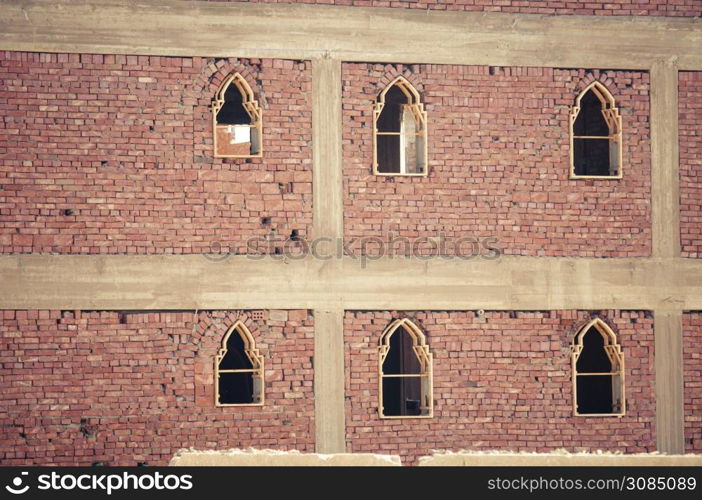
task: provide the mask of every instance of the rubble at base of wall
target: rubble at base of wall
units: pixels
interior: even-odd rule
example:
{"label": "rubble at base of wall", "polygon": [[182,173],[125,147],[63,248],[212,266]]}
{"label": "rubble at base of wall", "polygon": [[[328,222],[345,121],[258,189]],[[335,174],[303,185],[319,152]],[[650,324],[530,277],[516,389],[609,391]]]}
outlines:
{"label": "rubble at base of wall", "polygon": [[[592,453],[571,453],[564,450],[557,450],[549,453],[509,452],[494,451],[486,452],[464,451],[456,452],[434,451],[432,455],[419,458],[418,466],[702,466],[702,455],[669,455],[657,453],[627,454],[599,451]],[[245,449],[213,450],[200,451],[192,448],[179,450],[170,461],[170,466],[398,466],[402,465],[400,456],[363,453],[318,454],[293,451]]]}
{"label": "rubble at base of wall", "polygon": [[288,451],[273,450],[241,449],[199,451],[194,449],[183,449],[178,451],[170,461],[169,466],[398,466],[402,465],[400,457],[396,455],[389,455],[358,453],[325,454],[309,453],[302,453],[296,450]]}
{"label": "rubble at base of wall", "polygon": [[418,466],[587,466],[702,466],[702,455],[669,455],[658,453],[625,454],[599,451],[592,453],[571,453],[564,450],[558,450],[548,453],[510,452],[480,452],[466,451],[456,452],[434,451],[432,455],[420,457]]}

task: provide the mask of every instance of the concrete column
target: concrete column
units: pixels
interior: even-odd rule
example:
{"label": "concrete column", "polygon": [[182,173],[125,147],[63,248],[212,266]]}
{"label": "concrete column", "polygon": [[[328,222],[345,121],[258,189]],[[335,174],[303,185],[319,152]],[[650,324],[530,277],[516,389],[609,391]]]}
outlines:
{"label": "concrete column", "polygon": [[655,352],[656,428],[658,452],[671,454],[684,454],[684,425],[683,392],[682,326],[682,310],[654,310]]}
{"label": "concrete column", "polygon": [[[312,112],[313,142],[313,238],[326,238],[326,243],[315,247],[329,256],[335,251],[337,241],[343,237],[343,195],[342,172],[341,61],[326,58],[312,60],[313,99]],[[344,373],[343,308],[335,309],[315,309],[314,378],[315,407],[316,451],[320,453],[341,453],[345,452]],[[333,256],[320,270],[320,274],[333,280],[340,267],[340,260]]]}
{"label": "concrete column", "polygon": [[[651,181],[652,197],[652,244],[654,257],[673,258],[680,256],[680,214],[678,119],[678,69],[672,61],[655,62],[651,70],[651,109],[650,113],[651,125],[652,175]],[[626,166],[623,174],[626,175]]]}

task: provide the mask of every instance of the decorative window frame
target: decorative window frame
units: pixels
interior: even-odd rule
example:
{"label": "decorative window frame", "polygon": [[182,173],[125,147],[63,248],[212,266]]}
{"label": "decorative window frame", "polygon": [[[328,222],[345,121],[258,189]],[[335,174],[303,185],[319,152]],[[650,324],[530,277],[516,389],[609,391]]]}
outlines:
{"label": "decorative window frame", "polygon": [[[623,174],[622,133],[622,119],[614,98],[607,88],[600,81],[593,81],[583,89],[577,97],[574,105],[571,109],[569,120],[570,158],[570,179],[586,179],[615,180],[622,179]],[[617,152],[618,170],[616,175],[601,176],[591,175],[577,175],[575,171],[574,139],[598,139],[609,138],[610,142],[615,142],[617,145]],[[609,136],[578,136],[574,134],[574,124],[581,110],[580,104],[582,99],[592,89],[602,104],[602,110],[603,116],[609,128]]]}
{"label": "decorative window frame", "polygon": [[[223,338],[221,347],[215,357],[214,362],[214,375],[215,389],[214,394],[215,402],[215,406],[220,407],[253,406],[263,406],[265,401],[264,359],[256,347],[254,338],[246,325],[240,320],[229,328]],[[253,373],[253,396],[254,401],[250,403],[221,403],[219,400],[220,373]],[[238,335],[242,338],[244,345],[244,352],[251,362],[252,369],[223,370],[219,368],[220,364],[227,352],[227,344],[230,337],[233,333]]]}
{"label": "decorative window frame", "polygon": [[[381,176],[400,176],[423,177],[428,176],[428,152],[427,129],[427,115],[419,93],[411,83],[404,76],[398,76],[388,84],[385,88],[379,95],[377,100],[374,104],[373,111],[373,174]],[[424,142],[423,155],[422,153],[423,168],[422,172],[412,173],[404,171],[396,172],[379,172],[378,167],[378,135],[400,135],[400,148],[402,152],[402,132],[397,133],[383,132],[378,132],[378,120],[385,105],[385,97],[388,91],[395,86],[399,88],[407,98],[410,109],[417,125],[422,128],[416,134]],[[400,165],[401,169],[406,170],[406,165],[401,160]]]}
{"label": "decorative window frame", "polygon": [[[571,346],[571,365],[573,396],[573,415],[585,417],[622,417],[626,415],[625,370],[625,363],[621,348],[617,341],[616,335],[606,323],[599,318],[595,318],[578,329],[574,337],[574,342]],[[597,374],[601,375],[612,375],[613,399],[619,394],[620,408],[612,413],[579,413],[577,405],[577,377],[589,375],[585,373],[577,373],[577,361],[583,349],[584,337],[593,326],[604,339],[604,349],[613,367],[611,372]]]}
{"label": "decorative window frame", "polygon": [[[263,144],[262,129],[263,125],[262,110],[259,105],[249,84],[239,72],[235,72],[228,76],[221,84],[212,102],[211,109],[212,115],[213,153],[215,158],[259,158],[263,156]],[[228,89],[233,83],[242,96],[242,104],[245,110],[251,118],[250,128],[252,137],[256,134],[259,146],[258,153],[245,155],[232,155],[218,154],[217,124],[217,115],[225,103],[225,95]]]}
{"label": "decorative window frame", "polygon": [[[432,355],[426,342],[426,338],[422,331],[408,318],[394,320],[383,332],[380,337],[379,344],[378,379],[379,415],[380,419],[400,419],[409,418],[413,419],[426,418],[433,418],[433,378]],[[394,415],[390,416],[384,415],[383,392],[383,379],[391,377],[419,377],[421,381],[421,392],[420,415]],[[383,364],[390,349],[390,338],[402,326],[411,337],[413,342],[413,350],[418,359],[420,366],[420,374],[383,374]]]}

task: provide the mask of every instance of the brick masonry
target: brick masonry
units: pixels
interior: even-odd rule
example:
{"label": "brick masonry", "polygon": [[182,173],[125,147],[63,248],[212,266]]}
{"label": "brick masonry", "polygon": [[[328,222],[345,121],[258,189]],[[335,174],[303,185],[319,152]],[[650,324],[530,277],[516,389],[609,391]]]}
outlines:
{"label": "brick masonry", "polygon": [[683,367],[684,385],[683,389],[685,429],[685,452],[690,453],[702,453],[702,312],[688,312],[683,315]]}
{"label": "brick masonry", "polygon": [[386,7],[431,10],[474,11],[499,12],[556,15],[606,15],[641,16],[649,15],[658,16],[697,17],[702,16],[702,5],[699,0],[590,0],[586,1],[570,0],[204,0],[208,1],[247,1],[265,3],[291,3],[328,4],[367,7]]}
{"label": "brick masonry", "polygon": [[[344,178],[345,204],[344,224],[347,243],[357,252],[363,252],[363,238],[376,237],[387,243],[393,238],[435,238],[435,243],[417,242],[421,254],[463,254],[473,251],[469,242],[457,250],[457,240],[468,237],[479,238],[483,247],[496,246],[509,255],[608,257],[635,257],[651,255],[649,99],[649,76],[646,72],[566,70],[541,68],[431,65],[401,66],[351,63],[343,65]],[[372,106],[382,89],[397,75],[403,74],[421,92],[428,115],[429,177],[384,177],[372,175]],[[599,179],[569,180],[569,114],[578,93],[595,78],[604,83],[616,99],[623,119],[623,180]],[[406,243],[394,245],[400,252]],[[367,253],[375,251],[369,242]],[[448,243],[440,244],[441,234]]]}
{"label": "brick masonry", "polygon": [[702,258],[702,135],[699,130],[702,123],[702,72],[679,72],[679,143],[680,165],[680,205],[681,247],[683,257]]}
{"label": "brick masonry", "polygon": [[[220,450],[232,447],[314,451],[313,326],[312,313],[304,310],[264,310],[262,320],[253,320],[247,311],[155,313],[128,313],[32,310],[0,312],[0,465],[88,465],[99,463],[114,465],[166,465],[176,450],[185,447]],[[214,407],[213,360],[226,331],[239,318],[247,324],[265,360],[266,405],[262,407]]]}
{"label": "brick masonry", "polygon": [[[641,311],[602,311],[599,315],[611,325],[623,350],[626,369],[627,414],[623,417],[586,418],[572,416],[570,347],[577,326],[591,314],[581,311],[511,312],[486,312],[484,322],[471,311],[369,312],[347,311],[344,322],[346,367],[346,435],[348,452],[400,453],[404,463],[412,463],[432,450],[503,450],[544,452],[563,448],[570,451],[608,450],[629,453],[655,451],[654,335],[652,314]],[[424,332],[434,359],[434,417],[430,419],[381,420],[378,416],[378,338],[391,320],[403,315],[412,318]]]}
{"label": "brick masonry", "polygon": [[[193,58],[0,52],[0,107],[4,132],[0,136],[0,253],[173,254],[210,252],[271,253],[295,230],[301,238],[310,233],[311,221],[311,63],[265,59],[234,60]],[[214,159],[212,149],[210,104],[221,81],[233,70],[244,73],[264,111],[264,158],[249,159]]]}

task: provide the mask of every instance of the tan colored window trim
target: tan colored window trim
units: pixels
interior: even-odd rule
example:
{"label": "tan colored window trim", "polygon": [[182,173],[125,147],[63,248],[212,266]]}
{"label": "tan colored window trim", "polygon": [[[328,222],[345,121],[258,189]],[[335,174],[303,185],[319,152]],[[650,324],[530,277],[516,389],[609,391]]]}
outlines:
{"label": "tan colored window trim", "polygon": [[[252,334],[242,321],[237,321],[227,332],[223,338],[221,347],[215,357],[214,363],[215,399],[215,406],[220,407],[253,406],[263,406],[265,401],[264,358],[260,355],[259,351],[256,347]],[[253,373],[253,403],[220,403],[220,373]],[[253,368],[247,369],[220,369],[219,367],[227,352],[227,346],[229,339],[232,334],[239,335],[244,343],[244,352],[250,361]]]}
{"label": "tan colored window trim", "polygon": [[[262,128],[263,124],[262,119],[262,110],[254,96],[252,89],[243,77],[237,72],[229,76],[225,79],[217,92],[212,104],[211,109],[212,113],[213,151],[214,156],[218,158],[253,158],[262,157],[263,153]],[[250,137],[255,138],[255,141],[258,146],[258,151],[253,154],[228,154],[222,151],[224,148],[220,141],[218,131],[233,127],[233,125],[221,124],[217,124],[217,115],[225,103],[225,95],[228,89],[233,83],[242,96],[242,104],[251,121],[249,125],[250,131]]]}
{"label": "tan colored window trim", "polygon": [[[578,96],[570,114],[569,121],[570,156],[570,168],[569,179],[586,179],[615,180],[622,179],[623,166],[622,147],[622,119],[618,109],[614,98],[602,83],[595,81],[588,85]],[[591,175],[576,175],[575,170],[574,139],[586,139],[609,140],[617,145],[617,154],[618,167],[616,175],[601,176]],[[602,114],[609,128],[610,133],[606,136],[580,136],[574,135],[574,125],[581,109],[580,104],[582,99],[591,89],[602,103]]]}
{"label": "tan colored window trim", "polygon": [[[428,172],[427,119],[427,114],[418,91],[413,87],[411,83],[402,76],[398,76],[382,91],[374,105],[373,114],[373,171],[374,175],[386,176],[426,176]],[[412,114],[416,126],[418,130],[415,134],[423,144],[421,160],[423,168],[421,172],[407,172],[407,167],[404,161],[400,162],[400,172],[380,172],[378,169],[378,135],[398,135],[402,138],[405,135],[401,132],[378,132],[378,120],[385,105],[385,98],[388,91],[395,86],[397,86],[407,98],[407,106]]]}
{"label": "tan colored window trim", "polygon": [[[573,344],[571,348],[572,352],[571,358],[573,406],[573,415],[585,417],[623,417],[626,413],[625,374],[625,365],[620,346],[617,342],[616,335],[606,323],[599,318],[595,318],[579,329],[575,335]],[[613,401],[613,409],[618,410],[611,413],[579,413],[577,405],[577,377],[594,375],[611,375],[613,387],[613,400],[618,396],[619,408],[617,409],[616,401]],[[601,373],[577,373],[577,362],[583,349],[584,337],[593,326],[603,338],[605,352],[613,368],[611,372]]]}
{"label": "tan colored window trim", "polygon": [[[422,331],[408,318],[394,320],[381,334],[379,342],[378,382],[379,386],[379,404],[378,409],[380,418],[384,419],[419,418],[433,418],[433,378],[432,355],[426,342],[426,338]],[[384,415],[383,390],[383,378],[398,378],[400,377],[416,377],[421,379],[420,415],[396,415],[388,416]],[[383,365],[390,349],[390,339],[400,326],[412,337],[412,348],[419,362],[420,368],[420,374],[384,374]]]}

